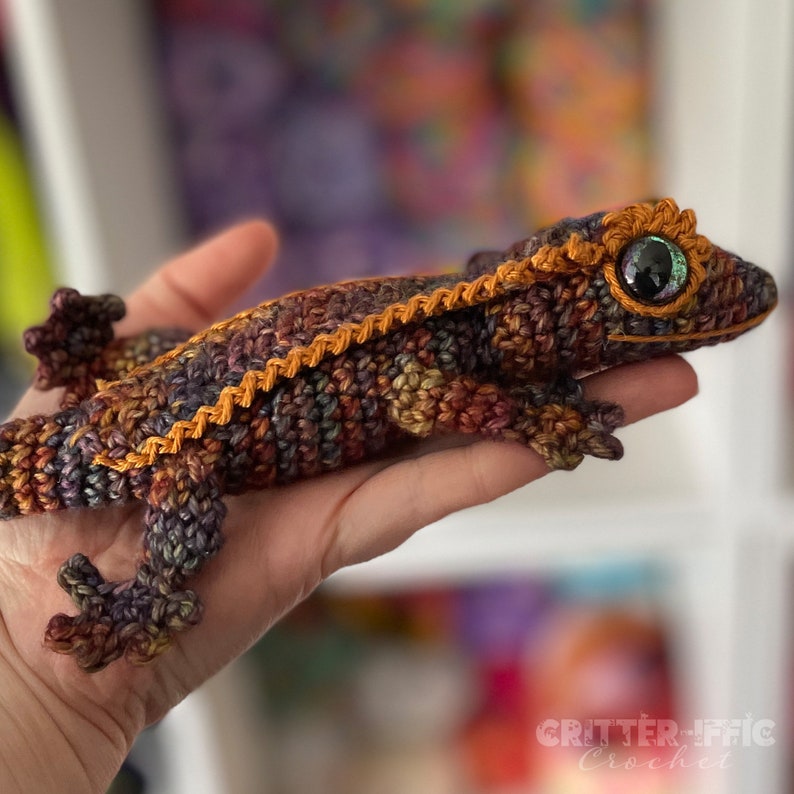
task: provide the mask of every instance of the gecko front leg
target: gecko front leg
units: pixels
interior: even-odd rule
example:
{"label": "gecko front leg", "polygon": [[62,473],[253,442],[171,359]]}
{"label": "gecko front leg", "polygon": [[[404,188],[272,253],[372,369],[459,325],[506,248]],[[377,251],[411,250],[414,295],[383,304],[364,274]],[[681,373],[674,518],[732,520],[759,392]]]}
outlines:
{"label": "gecko front leg", "polygon": [[49,622],[44,643],[56,652],[74,655],[79,666],[90,672],[99,670],[122,655],[133,664],[145,664],[168,648],[175,633],[199,623],[202,608],[196,593],[184,587],[185,581],[202,567],[205,560],[217,553],[221,546],[221,525],[227,511],[221,499],[221,487],[216,469],[217,453],[210,445],[191,445],[176,455],[164,457],[153,472],[147,496],[143,558],[133,578],[118,582],[106,582],[94,565],[84,555],[75,555],[61,567],[57,579],[81,611],[75,616],[57,615]]}
{"label": "gecko front leg", "polygon": [[611,432],[624,423],[623,410],[615,404],[584,400],[580,383],[571,378],[562,379],[551,386],[524,385],[509,388],[462,374],[450,376],[435,368],[423,366],[414,356],[403,356],[401,362],[401,372],[394,380],[392,390],[387,394],[389,418],[405,431],[423,437],[438,431],[473,433],[489,438],[518,441],[538,451],[551,469],[574,469],[586,454],[608,459],[619,459],[623,451],[621,443]]}
{"label": "gecko front leg", "polygon": [[582,382],[570,375],[561,375],[549,386],[526,385],[514,388],[511,393],[516,400],[523,404],[523,413],[532,426],[528,441],[529,445],[543,456],[550,468],[570,470],[579,465],[585,455],[611,460],[619,460],[623,454],[623,447],[620,441],[613,435],[613,431],[625,423],[625,416],[622,408],[618,404],[603,401],[589,400],[584,397]]}

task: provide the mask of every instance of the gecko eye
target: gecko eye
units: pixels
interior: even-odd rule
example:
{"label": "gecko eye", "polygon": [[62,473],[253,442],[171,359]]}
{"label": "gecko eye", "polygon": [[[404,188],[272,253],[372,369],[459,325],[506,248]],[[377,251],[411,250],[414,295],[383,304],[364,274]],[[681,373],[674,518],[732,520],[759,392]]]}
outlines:
{"label": "gecko eye", "polygon": [[685,255],[678,246],[663,238],[655,235],[650,235],[635,240],[628,245],[622,253],[618,269],[624,288],[632,295],[643,302],[655,304],[662,304],[677,296],[686,286],[689,268]]}

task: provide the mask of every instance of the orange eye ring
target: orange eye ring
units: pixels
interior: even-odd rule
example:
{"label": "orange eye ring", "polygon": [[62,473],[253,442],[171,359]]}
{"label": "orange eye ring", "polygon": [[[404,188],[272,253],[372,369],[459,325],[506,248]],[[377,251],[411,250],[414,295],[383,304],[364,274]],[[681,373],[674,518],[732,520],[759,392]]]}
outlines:
{"label": "orange eye ring", "polygon": [[[692,298],[706,278],[706,265],[712,253],[712,245],[707,238],[696,233],[696,219],[693,210],[680,211],[672,199],[663,199],[655,205],[649,204],[634,204],[618,212],[607,214],[602,221],[606,229],[603,240],[603,244],[607,255],[604,267],[604,275],[612,295],[626,310],[638,315],[656,317],[667,317],[677,314]],[[624,254],[631,245],[645,238],[658,238],[673,244],[685,258],[688,271],[683,288],[672,293],[668,302],[654,303],[629,292],[621,268]]]}

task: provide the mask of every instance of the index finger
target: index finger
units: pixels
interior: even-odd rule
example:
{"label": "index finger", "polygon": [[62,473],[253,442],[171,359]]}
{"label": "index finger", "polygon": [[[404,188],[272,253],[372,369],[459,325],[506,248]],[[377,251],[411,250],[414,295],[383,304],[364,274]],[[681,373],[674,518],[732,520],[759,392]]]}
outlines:
{"label": "index finger", "polygon": [[129,336],[155,326],[181,327],[190,330],[198,330],[214,322],[221,313],[265,272],[272,262],[277,248],[277,237],[273,227],[262,221],[248,221],[214,237],[205,243],[173,259],[157,270],[126,299],[127,315],[116,327],[118,336]]}

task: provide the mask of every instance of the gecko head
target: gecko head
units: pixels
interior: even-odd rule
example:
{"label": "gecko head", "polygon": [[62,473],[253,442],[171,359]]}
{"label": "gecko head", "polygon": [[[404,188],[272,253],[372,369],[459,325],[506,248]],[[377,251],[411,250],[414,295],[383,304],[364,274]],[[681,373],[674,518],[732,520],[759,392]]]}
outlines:
{"label": "gecko head", "polygon": [[603,279],[599,279],[599,301],[605,333],[602,363],[614,363],[673,352],[683,352],[733,339],[762,322],[777,304],[777,289],[771,276],[762,269],[715,245],[696,231],[695,214],[690,210],[680,211],[672,200],[665,199],[655,204],[636,204],[602,218]]}

